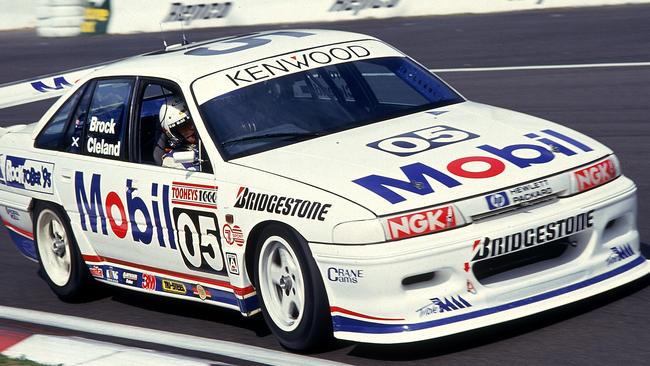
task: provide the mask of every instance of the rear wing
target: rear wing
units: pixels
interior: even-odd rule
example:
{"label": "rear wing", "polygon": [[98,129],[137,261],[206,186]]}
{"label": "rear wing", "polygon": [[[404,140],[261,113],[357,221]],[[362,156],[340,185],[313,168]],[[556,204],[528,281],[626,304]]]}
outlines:
{"label": "rear wing", "polygon": [[76,82],[80,79],[103,66],[73,70],[61,73],[42,76],[34,79],[28,79],[1,85],[0,86],[0,109],[48,99],[61,96],[66,92],[73,87]]}

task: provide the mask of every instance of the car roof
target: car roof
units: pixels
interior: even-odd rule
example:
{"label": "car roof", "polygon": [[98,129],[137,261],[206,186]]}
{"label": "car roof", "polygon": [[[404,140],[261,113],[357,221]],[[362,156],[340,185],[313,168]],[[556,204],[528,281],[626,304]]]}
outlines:
{"label": "car roof", "polygon": [[[258,32],[182,45],[172,46],[167,49],[129,58],[109,65],[89,75],[90,78],[120,75],[126,76],[134,75],[164,78],[183,83],[189,83],[202,76],[215,72],[269,57],[275,56],[329,44],[376,38],[362,34],[349,32],[330,30],[300,29],[282,29],[280,30]],[[231,50],[231,52],[220,54],[214,54],[224,50]],[[247,47],[247,43],[255,43],[253,47]],[[197,53],[209,53],[209,55],[197,55]],[[248,39],[248,42],[241,41]]]}

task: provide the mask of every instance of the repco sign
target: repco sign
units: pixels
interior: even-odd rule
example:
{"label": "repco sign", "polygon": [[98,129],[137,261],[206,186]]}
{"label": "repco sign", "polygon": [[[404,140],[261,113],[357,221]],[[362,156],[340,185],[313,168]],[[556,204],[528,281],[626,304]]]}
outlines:
{"label": "repco sign", "polygon": [[217,3],[195,4],[187,5],[179,2],[171,3],[171,7],[167,15],[163,21],[164,22],[184,21],[188,23],[195,20],[202,20],[223,18],[227,16],[232,6],[232,2]]}
{"label": "repco sign", "polygon": [[331,12],[352,11],[353,15],[357,15],[361,11],[365,9],[391,8],[396,6],[399,2],[399,0],[336,0],[329,10]]}

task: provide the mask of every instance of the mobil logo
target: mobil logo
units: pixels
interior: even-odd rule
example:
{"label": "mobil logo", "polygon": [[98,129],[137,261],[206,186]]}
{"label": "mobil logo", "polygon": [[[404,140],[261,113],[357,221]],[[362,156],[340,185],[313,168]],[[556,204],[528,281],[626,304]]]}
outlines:
{"label": "mobil logo", "polygon": [[[146,200],[135,195],[136,190],[131,179],[126,179],[126,190],[125,198],[113,190],[102,194],[101,174],[93,174],[88,185],[83,172],[77,171],[75,175],[75,194],[77,206],[80,216],[80,223],[83,230],[97,233],[101,230],[102,235],[108,235],[107,223],[114,235],[123,240],[130,231],[133,241],[148,244],[152,243],[155,227],[157,240],[160,246],[176,249],[172,221],[169,204],[169,186],[152,183],[150,199]],[[166,238],[162,228],[166,228]]]}
{"label": "mobil logo", "polygon": [[[546,164],[552,161],[559,155],[571,156],[593,150],[592,148],[575,139],[554,130],[547,129],[536,133],[529,133],[524,136],[533,140],[538,143],[516,144],[499,147],[486,144],[475,147],[488,155],[460,157],[449,162],[443,171],[420,162],[404,165],[399,168],[407,179],[373,174],[353,180],[353,182],[373,192],[392,204],[399,203],[407,199],[397,191],[403,191],[422,196],[434,193],[434,189],[431,184],[432,180],[447,188],[453,188],[463,185],[459,179],[485,179],[501,175],[506,170],[506,164],[521,169]],[[469,165],[473,167],[480,165],[483,170],[467,169]]]}

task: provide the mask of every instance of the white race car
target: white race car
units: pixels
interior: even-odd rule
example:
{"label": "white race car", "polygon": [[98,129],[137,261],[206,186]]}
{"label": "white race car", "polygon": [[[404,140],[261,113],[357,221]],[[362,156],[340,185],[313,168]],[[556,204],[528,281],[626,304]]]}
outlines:
{"label": "white race car", "polygon": [[[438,337],[523,317],[607,291],[649,273],[650,267],[640,252],[636,218],[636,186],[621,173],[619,161],[609,148],[575,131],[538,118],[469,101],[415,61],[384,42],[366,35],[323,30],[282,30],[177,46],[87,70],[73,86],[81,71],[20,85],[4,93],[4,104],[29,101],[68,90],[37,123],[0,130],[0,216],[22,253],[39,262],[48,285],[64,300],[82,297],[95,280],[123,288],[228,307],[249,316],[261,311],[269,327],[286,348],[308,350],[332,337],[370,343],[402,343]],[[185,99],[184,118],[194,120],[196,132],[193,150],[164,152],[173,165],[161,164],[157,145],[166,135],[161,128],[162,111],[171,98]]]}

